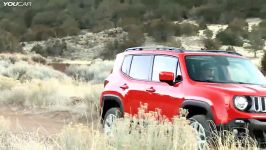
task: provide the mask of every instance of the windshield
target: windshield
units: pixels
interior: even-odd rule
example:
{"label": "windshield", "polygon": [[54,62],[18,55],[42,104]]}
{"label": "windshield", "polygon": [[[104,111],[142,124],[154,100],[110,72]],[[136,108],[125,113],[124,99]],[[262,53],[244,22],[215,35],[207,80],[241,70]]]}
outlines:
{"label": "windshield", "polygon": [[243,58],[239,58],[223,56],[186,56],[186,63],[189,75],[192,80],[203,82],[229,83],[250,84],[266,84],[266,82],[265,78],[255,65],[254,65],[248,60]]}

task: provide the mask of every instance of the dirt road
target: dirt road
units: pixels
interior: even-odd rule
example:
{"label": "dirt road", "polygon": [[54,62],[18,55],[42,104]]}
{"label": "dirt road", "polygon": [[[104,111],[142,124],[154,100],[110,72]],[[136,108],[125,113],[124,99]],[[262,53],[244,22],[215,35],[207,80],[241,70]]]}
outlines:
{"label": "dirt road", "polygon": [[54,134],[59,133],[63,126],[68,124],[71,122],[77,122],[69,112],[45,112],[35,111],[23,108],[6,107],[0,106],[0,116],[3,116],[5,119],[10,121],[10,130],[15,133],[18,132],[24,131],[29,132],[34,132],[38,131],[38,133],[45,135],[50,135]]}

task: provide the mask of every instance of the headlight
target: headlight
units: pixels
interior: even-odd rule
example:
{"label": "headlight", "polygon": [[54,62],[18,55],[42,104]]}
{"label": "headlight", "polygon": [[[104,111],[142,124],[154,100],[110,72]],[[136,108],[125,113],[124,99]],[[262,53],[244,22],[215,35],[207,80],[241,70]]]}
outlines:
{"label": "headlight", "polygon": [[249,101],[246,97],[242,96],[236,96],[234,99],[234,104],[236,108],[242,111],[247,110],[247,109],[249,106]]}

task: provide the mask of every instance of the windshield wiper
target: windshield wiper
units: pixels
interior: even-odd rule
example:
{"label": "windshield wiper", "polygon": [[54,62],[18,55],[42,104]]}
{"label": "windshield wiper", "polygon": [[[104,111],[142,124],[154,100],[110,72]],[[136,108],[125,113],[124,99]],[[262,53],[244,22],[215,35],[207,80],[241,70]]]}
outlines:
{"label": "windshield wiper", "polygon": [[209,80],[196,80],[194,81],[205,82],[213,82],[215,81]]}
{"label": "windshield wiper", "polygon": [[263,85],[261,84],[250,83],[244,82],[233,82],[231,83],[242,84],[246,84],[259,85]]}
{"label": "windshield wiper", "polygon": [[235,83],[233,82],[229,82],[221,81],[207,80],[194,80],[196,81],[203,82],[216,83]]}

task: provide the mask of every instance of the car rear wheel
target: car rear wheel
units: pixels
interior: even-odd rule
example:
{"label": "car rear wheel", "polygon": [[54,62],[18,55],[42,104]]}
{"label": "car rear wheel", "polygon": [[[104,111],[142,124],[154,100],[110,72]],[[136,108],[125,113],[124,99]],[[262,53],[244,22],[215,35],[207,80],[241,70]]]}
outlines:
{"label": "car rear wheel", "polygon": [[103,125],[104,133],[109,134],[112,132],[112,127],[114,123],[117,118],[121,118],[121,116],[122,116],[120,111],[119,108],[110,108],[106,113],[103,121]]}
{"label": "car rear wheel", "polygon": [[192,116],[189,120],[191,121],[190,124],[191,125],[193,129],[195,129],[197,136],[197,145],[199,150],[203,150],[207,149],[208,141],[209,137],[210,138],[212,131],[212,130],[209,123],[210,123],[211,120],[208,120],[205,115],[194,115],[196,116]]}

